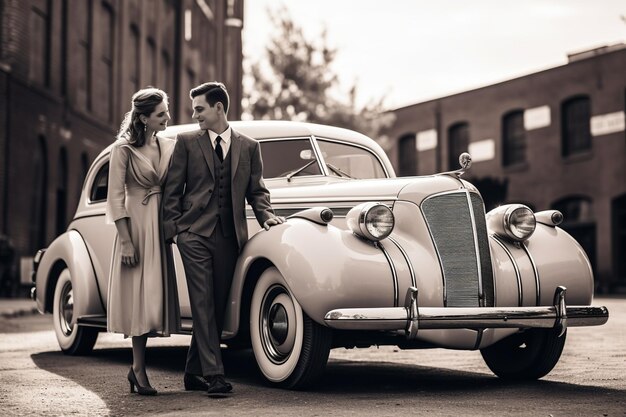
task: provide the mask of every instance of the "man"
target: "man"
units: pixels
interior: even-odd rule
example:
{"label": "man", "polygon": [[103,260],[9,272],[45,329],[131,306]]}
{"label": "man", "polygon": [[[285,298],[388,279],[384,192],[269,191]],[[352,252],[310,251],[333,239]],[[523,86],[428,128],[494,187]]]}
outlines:
{"label": "man", "polygon": [[172,157],[163,196],[163,224],[165,239],[171,242],[175,237],[185,270],[194,324],[192,337],[187,357],[184,380],[185,390],[205,390],[210,394],[231,392],[232,386],[225,380],[220,348],[220,338],[227,300],[238,255],[248,238],[245,211],[245,199],[250,204],[259,223],[266,229],[283,222],[282,218],[275,216],[270,204],[270,197],[262,178],[262,163],[259,142],[231,129],[227,120],[229,97],[224,84],[209,81],[190,90],[194,118],[198,123],[200,130],[179,134]]}

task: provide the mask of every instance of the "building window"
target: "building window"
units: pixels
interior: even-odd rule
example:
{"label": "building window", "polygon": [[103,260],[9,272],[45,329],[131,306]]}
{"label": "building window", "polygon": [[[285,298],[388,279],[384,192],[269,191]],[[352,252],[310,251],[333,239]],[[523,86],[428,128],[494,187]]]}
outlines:
{"label": "building window", "polygon": [[87,152],[82,152],[80,159],[80,167],[81,169],[79,181],[77,181],[77,192],[76,196],[79,200],[82,190],[84,181],[87,175],[89,167],[89,158]]}
{"label": "building window", "polygon": [[51,38],[50,9],[50,3],[46,0],[37,0],[32,2],[30,14],[29,31],[30,46],[29,53],[29,79],[36,83],[50,87],[50,42]]}
{"label": "building window", "polygon": [[170,56],[167,51],[163,50],[161,56],[161,64],[159,67],[160,72],[159,81],[159,86],[163,86],[165,90],[168,94],[173,94],[173,83]]}
{"label": "building window", "polygon": [[113,82],[114,52],[114,14],[112,9],[105,3],[101,3],[100,12],[97,16],[93,16],[98,20],[97,32],[100,38],[99,53],[99,59],[97,62],[98,68],[97,72],[102,82],[95,83],[96,95],[98,98],[94,104],[97,106],[98,112],[104,116],[107,121],[111,121],[113,114],[113,103],[111,89]]}
{"label": "building window", "polygon": [[521,110],[516,110],[506,114],[502,120],[502,158],[503,166],[509,166],[519,164],[526,162],[526,132],[524,126],[524,112]]}
{"label": "building window", "polygon": [[620,286],[626,285],[626,256],[623,255],[626,254],[626,193],[621,196],[616,198],[612,202],[612,255],[614,266],[614,275]]}
{"label": "building window", "polygon": [[399,159],[399,176],[411,176],[417,174],[417,161],[416,138],[416,134],[406,134],[399,139],[399,148],[398,150],[399,154],[398,161]]}
{"label": "building window", "polygon": [[584,196],[569,196],[553,203],[552,208],[560,211],[564,217],[561,227],[575,238],[585,251],[591,263],[592,267],[595,272],[596,258],[596,226],[594,218],[592,200]]}
{"label": "building window", "polygon": [[453,170],[460,168],[459,161],[458,159],[461,153],[468,151],[469,143],[469,124],[466,122],[462,122],[452,125],[448,130],[448,169]]}
{"label": "building window", "polygon": [[67,205],[68,191],[67,193],[68,185],[68,172],[67,151],[65,147],[62,147],[59,154],[56,196],[56,234],[60,235],[64,233],[67,226]]}
{"label": "building window", "polygon": [[76,103],[79,109],[90,111],[92,110],[91,106],[92,68],[91,62],[92,46],[91,29],[92,9],[91,2],[77,2],[73,7],[79,8],[76,14],[79,23],[76,26],[76,34],[78,41],[76,53],[76,67],[75,71],[70,71],[70,74],[76,74]]}
{"label": "building window", "polygon": [[33,253],[47,245],[46,236],[47,223],[46,221],[47,217],[48,169],[48,157],[46,141],[44,137],[39,137],[37,146],[34,152],[33,159],[33,181],[30,210],[30,252]]}
{"label": "building window", "polygon": [[130,30],[130,41],[128,47],[129,79],[131,88],[133,93],[139,90],[140,74],[140,54],[140,39],[139,30],[136,25],[131,25]]}
{"label": "building window", "polygon": [[570,99],[564,102],[561,107],[562,145],[562,155],[565,157],[590,150],[591,146],[590,116],[591,112],[591,105],[589,97],[585,96],[579,96]]}
{"label": "building window", "polygon": [[147,42],[147,59],[146,63],[147,69],[147,83],[156,87],[157,83],[157,69],[156,65],[157,59],[157,50],[154,39],[148,37]]}

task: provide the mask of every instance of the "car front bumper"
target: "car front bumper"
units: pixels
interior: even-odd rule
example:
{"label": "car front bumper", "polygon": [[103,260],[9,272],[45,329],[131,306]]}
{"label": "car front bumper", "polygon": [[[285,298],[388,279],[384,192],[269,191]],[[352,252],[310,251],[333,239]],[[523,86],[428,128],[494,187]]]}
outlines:
{"label": "car front bumper", "polygon": [[608,321],[609,313],[605,306],[565,306],[566,287],[558,287],[555,292],[554,305],[550,306],[520,307],[470,307],[466,308],[432,307],[417,307],[417,288],[411,287],[407,292],[405,307],[375,308],[356,308],[336,309],[328,312],[323,319],[330,328],[349,330],[405,330],[408,338],[415,338],[419,329],[456,329],[465,328],[474,329],[497,328],[556,328],[563,334],[568,326],[589,326],[602,325]]}

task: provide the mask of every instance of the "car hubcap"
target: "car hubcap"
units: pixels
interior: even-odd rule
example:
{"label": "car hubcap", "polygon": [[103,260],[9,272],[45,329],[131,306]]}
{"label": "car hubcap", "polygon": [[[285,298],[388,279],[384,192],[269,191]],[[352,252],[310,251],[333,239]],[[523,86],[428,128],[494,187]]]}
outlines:
{"label": "car hubcap", "polygon": [[63,333],[67,336],[71,335],[73,328],[72,320],[73,318],[73,309],[74,305],[73,300],[73,292],[72,287],[70,282],[68,282],[64,285],[59,302],[59,320],[61,329]]}
{"label": "car hubcap", "polygon": [[260,325],[262,345],[266,355],[273,362],[277,364],[284,363],[289,357],[293,348],[295,339],[295,325],[295,310],[291,297],[285,288],[278,285],[274,285],[268,289],[263,300],[261,307]]}

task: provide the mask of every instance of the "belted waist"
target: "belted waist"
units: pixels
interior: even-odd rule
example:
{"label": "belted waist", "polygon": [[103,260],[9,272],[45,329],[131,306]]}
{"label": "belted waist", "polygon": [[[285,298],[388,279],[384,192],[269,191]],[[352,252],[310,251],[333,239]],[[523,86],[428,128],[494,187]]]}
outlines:
{"label": "belted waist", "polygon": [[145,193],[142,203],[143,205],[147,205],[150,197],[157,194],[162,194],[162,187],[160,186],[154,186],[149,188],[141,187],[127,187],[127,190],[132,191],[144,191]]}

